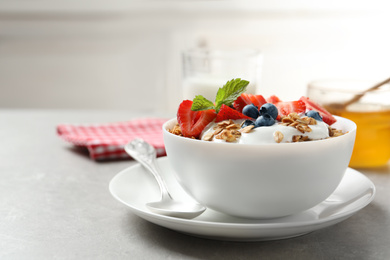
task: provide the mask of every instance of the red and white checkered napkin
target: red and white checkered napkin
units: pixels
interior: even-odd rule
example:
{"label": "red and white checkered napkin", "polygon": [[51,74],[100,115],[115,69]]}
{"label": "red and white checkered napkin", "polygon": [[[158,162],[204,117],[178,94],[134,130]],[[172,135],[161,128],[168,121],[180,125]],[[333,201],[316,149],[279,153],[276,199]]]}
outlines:
{"label": "red and white checkered napkin", "polygon": [[62,124],[57,126],[57,132],[61,138],[77,146],[87,147],[91,158],[97,160],[101,160],[125,158],[130,158],[124,150],[124,145],[135,138],[142,138],[156,148],[157,154],[159,157],[165,155],[165,150],[162,132],[162,125],[168,119],[154,118],[141,118],[125,122],[97,125],[80,125]]}

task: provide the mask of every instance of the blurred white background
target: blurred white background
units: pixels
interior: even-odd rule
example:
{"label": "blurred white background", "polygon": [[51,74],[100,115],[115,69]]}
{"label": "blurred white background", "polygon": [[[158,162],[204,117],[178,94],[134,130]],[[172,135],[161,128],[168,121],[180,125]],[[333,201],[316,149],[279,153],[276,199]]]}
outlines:
{"label": "blurred white background", "polygon": [[256,1],[235,0],[201,1],[136,1],[112,0],[98,1],[0,0],[0,108],[111,109],[118,109],[174,112],[181,98],[181,51],[195,46],[206,46],[212,48],[260,48],[264,56],[260,93],[266,96],[276,94],[283,99],[295,99],[305,94],[306,85],[311,80],[329,78],[357,78],[381,80],[390,76],[390,17],[387,1],[289,1],[285,0],[275,1],[260,0]]}

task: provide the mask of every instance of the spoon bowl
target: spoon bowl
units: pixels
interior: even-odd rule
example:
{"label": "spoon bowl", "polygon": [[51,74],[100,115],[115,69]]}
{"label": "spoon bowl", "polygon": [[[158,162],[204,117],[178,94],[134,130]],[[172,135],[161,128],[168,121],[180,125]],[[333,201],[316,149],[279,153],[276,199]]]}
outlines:
{"label": "spoon bowl", "polygon": [[152,211],[159,214],[175,217],[191,219],[203,213],[207,208],[197,203],[193,203],[177,201],[173,199],[168,190],[164,181],[159,173],[159,170],[155,161],[156,157],[156,152],[153,146],[141,139],[137,138],[125,145],[125,151],[134,159],[144,166],[148,170],[152,173],[156,180],[160,188],[161,193],[161,197],[160,201],[150,202],[145,205]]}
{"label": "spoon bowl", "polygon": [[204,212],[206,208],[203,206],[199,204],[190,204],[187,202],[182,202],[173,200],[169,199],[171,200],[163,200],[154,202],[150,202],[145,205],[152,211],[159,214],[164,215],[175,217],[186,218],[190,219],[195,217],[199,215]]}

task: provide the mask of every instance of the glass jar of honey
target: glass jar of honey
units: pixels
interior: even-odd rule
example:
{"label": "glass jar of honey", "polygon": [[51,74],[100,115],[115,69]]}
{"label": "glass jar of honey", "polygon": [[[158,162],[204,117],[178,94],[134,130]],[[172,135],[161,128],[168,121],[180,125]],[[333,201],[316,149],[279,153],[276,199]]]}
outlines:
{"label": "glass jar of honey", "polygon": [[324,107],[332,114],[350,119],[357,124],[357,133],[352,157],[349,166],[355,168],[367,168],[384,166],[388,164],[390,157],[390,84],[385,84],[374,90],[365,92],[377,82],[370,81],[354,80],[322,80],[309,83],[307,90],[307,96]]}

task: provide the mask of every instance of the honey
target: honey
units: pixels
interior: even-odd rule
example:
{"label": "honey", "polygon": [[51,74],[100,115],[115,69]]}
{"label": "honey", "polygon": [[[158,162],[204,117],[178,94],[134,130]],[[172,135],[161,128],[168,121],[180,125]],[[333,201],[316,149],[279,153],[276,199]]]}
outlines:
{"label": "honey", "polygon": [[351,108],[343,109],[337,108],[334,106],[323,106],[332,114],[347,118],[353,121],[357,124],[357,132],[355,144],[351,160],[349,166],[351,167],[358,168],[379,167],[387,164],[390,158],[390,108],[377,107],[373,109],[372,107],[362,104],[354,104]]}

